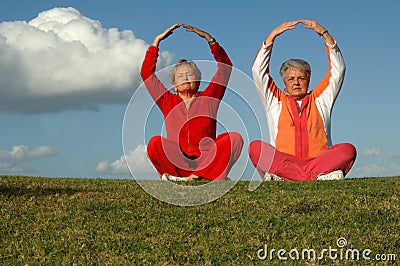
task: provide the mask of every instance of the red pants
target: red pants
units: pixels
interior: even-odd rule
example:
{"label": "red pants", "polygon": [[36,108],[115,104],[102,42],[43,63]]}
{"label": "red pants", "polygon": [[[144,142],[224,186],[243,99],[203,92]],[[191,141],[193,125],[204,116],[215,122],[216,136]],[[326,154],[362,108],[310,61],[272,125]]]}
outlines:
{"label": "red pants", "polygon": [[316,157],[304,159],[278,151],[271,144],[258,140],[250,143],[249,150],[249,155],[252,162],[263,179],[266,172],[274,174],[286,180],[293,181],[315,180],[319,174],[327,174],[337,170],[341,170],[346,175],[351,168],[356,158],[356,149],[352,144],[346,143],[338,144],[334,145],[327,150]]}
{"label": "red pants", "polygon": [[194,174],[200,177],[211,180],[222,180],[226,179],[229,172],[233,165],[239,157],[243,146],[243,139],[239,133],[231,132],[220,134],[215,140],[208,138],[203,139],[199,144],[201,155],[189,158],[183,154],[179,147],[179,144],[160,136],[155,136],[150,139],[147,148],[147,153],[150,160],[156,169],[160,176],[165,173],[175,176],[186,177]]}

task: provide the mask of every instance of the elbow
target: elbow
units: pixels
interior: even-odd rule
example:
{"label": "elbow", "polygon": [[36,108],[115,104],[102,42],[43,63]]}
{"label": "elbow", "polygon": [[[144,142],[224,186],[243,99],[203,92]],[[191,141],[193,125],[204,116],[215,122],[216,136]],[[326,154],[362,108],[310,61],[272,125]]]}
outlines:
{"label": "elbow", "polygon": [[145,81],[150,75],[148,72],[144,66],[143,68],[143,64],[140,71],[141,78],[142,76],[143,81]]}
{"label": "elbow", "polygon": [[226,76],[230,76],[233,66],[232,68],[232,64],[229,60],[229,64],[228,62],[220,63],[218,64],[218,68],[220,72],[224,74]]}
{"label": "elbow", "polygon": [[254,65],[252,67],[252,75],[255,76],[258,72],[258,67]]}
{"label": "elbow", "polygon": [[346,69],[346,65],[343,63],[340,69],[340,73],[343,77],[345,75]]}
{"label": "elbow", "polygon": [[263,71],[259,65],[255,64],[254,64],[252,68],[252,73],[253,77],[257,77],[264,76],[263,72],[264,73],[266,74],[267,73]]}
{"label": "elbow", "polygon": [[268,71],[268,65],[265,69],[263,66],[260,61],[256,58],[253,63],[252,70],[251,68],[253,76],[256,75],[261,75],[259,74],[263,72],[265,71],[263,70]]}

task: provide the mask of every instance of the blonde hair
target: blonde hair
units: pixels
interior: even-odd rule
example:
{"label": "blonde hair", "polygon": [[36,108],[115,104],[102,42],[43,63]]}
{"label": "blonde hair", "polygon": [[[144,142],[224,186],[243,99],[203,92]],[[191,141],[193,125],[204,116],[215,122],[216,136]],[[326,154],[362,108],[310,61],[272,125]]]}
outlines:
{"label": "blonde hair", "polygon": [[172,84],[175,84],[175,75],[178,67],[183,66],[188,66],[194,69],[196,77],[196,80],[200,82],[201,80],[201,72],[197,66],[193,61],[190,61],[185,59],[181,59],[177,61],[177,62],[172,69],[171,69],[169,74],[171,81]]}

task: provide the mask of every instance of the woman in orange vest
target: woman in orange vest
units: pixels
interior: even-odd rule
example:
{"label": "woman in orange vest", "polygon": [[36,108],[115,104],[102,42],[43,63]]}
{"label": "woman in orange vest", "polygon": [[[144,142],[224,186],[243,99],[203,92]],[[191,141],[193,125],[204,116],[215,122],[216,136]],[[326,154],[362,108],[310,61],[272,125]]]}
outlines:
{"label": "woman in orange vest", "polygon": [[[270,144],[257,139],[249,145],[249,156],[261,176],[265,180],[289,180],[293,181],[312,180],[328,180],[343,179],[354,163],[356,156],[356,149],[352,144],[346,143],[332,145],[331,136],[331,112],[334,104],[343,82],[345,71],[345,66],[342,55],[335,41],[326,28],[315,21],[309,20],[298,20],[289,22],[285,22],[273,29],[264,41],[259,50],[252,69],[253,77],[257,89],[265,108],[270,138]],[[306,61],[299,59],[291,59],[282,64],[280,72],[285,88],[285,92],[279,89],[270,75],[269,67],[272,49],[276,37],[289,30],[294,29],[297,24],[304,24],[306,28],[313,30],[324,39],[328,60],[329,69],[326,75],[314,89],[308,93],[311,73],[310,65]]]}

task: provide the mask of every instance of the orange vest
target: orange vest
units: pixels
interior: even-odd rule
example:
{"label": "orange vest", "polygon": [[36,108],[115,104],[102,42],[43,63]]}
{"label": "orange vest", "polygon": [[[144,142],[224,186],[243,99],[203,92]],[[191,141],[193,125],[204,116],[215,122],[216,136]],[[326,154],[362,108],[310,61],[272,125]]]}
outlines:
{"label": "orange vest", "polygon": [[271,145],[275,146],[278,151],[304,158],[312,158],[327,150],[332,145],[331,136],[331,113],[333,106],[344,80],[345,66],[341,53],[336,43],[333,45],[326,45],[326,50],[328,57],[329,71],[315,88],[307,95],[302,100],[301,109],[299,113],[296,101],[278,88],[269,73],[269,64],[273,44],[268,45],[263,44],[257,54],[252,70],[254,81],[258,92],[265,109],[266,113]]}

